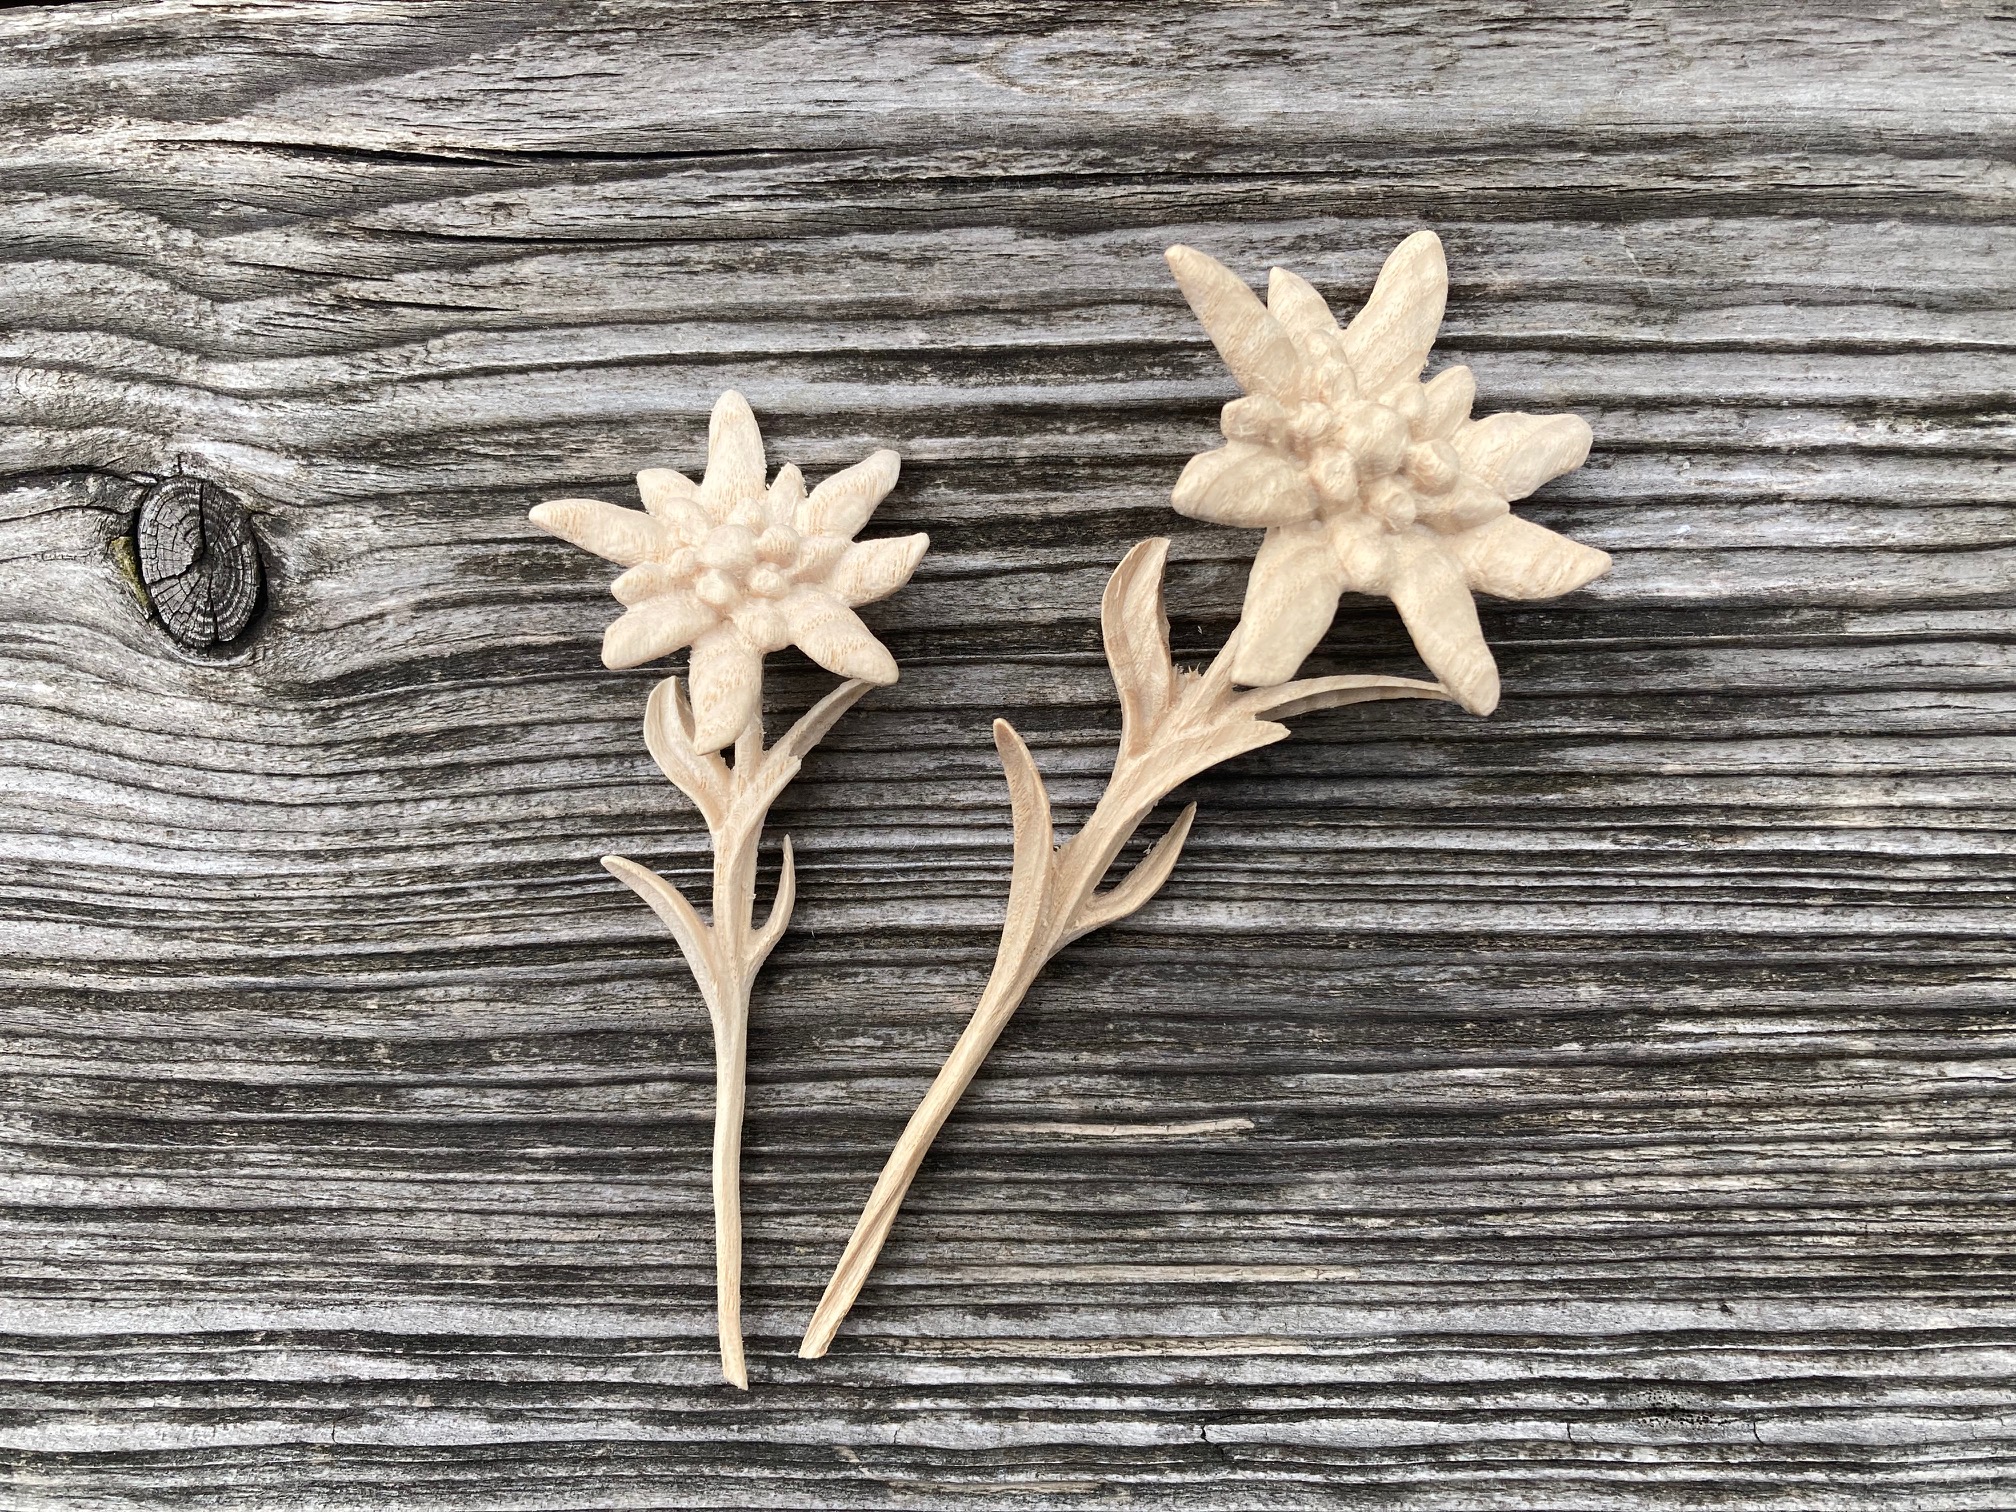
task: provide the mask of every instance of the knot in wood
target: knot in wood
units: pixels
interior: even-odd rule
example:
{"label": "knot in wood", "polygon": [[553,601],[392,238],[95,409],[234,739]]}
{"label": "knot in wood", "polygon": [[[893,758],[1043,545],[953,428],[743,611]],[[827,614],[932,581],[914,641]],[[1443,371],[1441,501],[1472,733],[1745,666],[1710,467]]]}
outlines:
{"label": "knot in wood", "polygon": [[263,577],[261,559],[246,511],[229,493],[207,481],[176,476],[156,484],[144,497],[135,527],[139,572],[159,620],[178,643],[193,649],[207,649],[235,639],[246,628],[258,604]]}

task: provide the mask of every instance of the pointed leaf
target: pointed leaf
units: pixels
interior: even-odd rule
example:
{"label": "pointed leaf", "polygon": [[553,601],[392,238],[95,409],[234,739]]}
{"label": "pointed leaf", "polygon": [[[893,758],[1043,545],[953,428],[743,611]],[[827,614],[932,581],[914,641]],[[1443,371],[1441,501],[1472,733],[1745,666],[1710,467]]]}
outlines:
{"label": "pointed leaf", "polygon": [[1243,389],[1293,402],[1299,397],[1300,357],[1290,337],[1245,283],[1218,261],[1185,245],[1170,247],[1165,255],[1177,282],[1226,365]]}
{"label": "pointed leaf", "polygon": [[779,883],[770,910],[763,924],[753,937],[753,969],[760,966],[774,949],[788,924],[795,906],[796,889],[794,855],[791,839],[787,836],[783,839]]}
{"label": "pointed leaf", "polygon": [[808,656],[836,675],[887,685],[898,681],[899,670],[892,655],[849,607],[825,589],[805,585],[795,590],[778,604],[792,639]]}
{"label": "pointed leaf", "polygon": [[696,748],[704,753],[717,751],[735,741],[760,715],[762,657],[731,624],[723,624],[703,634],[695,641],[689,667]]}
{"label": "pointed leaf", "polygon": [[704,754],[697,748],[694,720],[677,677],[668,677],[655,686],[647,701],[643,730],[648,750],[667,778],[693,802],[711,831],[721,829],[731,799],[732,779],[727,765],[718,754]]}
{"label": "pointed leaf", "polygon": [[632,668],[685,647],[716,624],[717,612],[684,590],[652,597],[630,608],[606,628],[601,655],[605,666],[613,670]]}
{"label": "pointed leaf", "polygon": [[1345,330],[1345,349],[1364,393],[1376,396],[1397,383],[1419,378],[1443,318],[1447,292],[1446,262],[1439,238],[1425,229],[1408,237],[1387,259],[1366,304]]}
{"label": "pointed leaf", "polygon": [[1166,832],[1117,885],[1105,892],[1088,898],[1074,917],[1061,943],[1066,943],[1132,914],[1154,897],[1170,876],[1194,821],[1197,805],[1191,802]]}
{"label": "pointed leaf", "polygon": [[1155,727],[1174,695],[1176,679],[1169,644],[1169,626],[1163,603],[1162,578],[1169,545],[1167,538],[1152,538],[1134,546],[1112,574],[1102,596],[1101,615],[1105,652],[1120,700],[1122,715],[1121,750],[1129,753],[1145,749]]}
{"label": "pointed leaf", "polygon": [[1522,499],[1548,480],[1579,468],[1588,455],[1593,433],[1585,420],[1571,414],[1542,415],[1503,413],[1458,428],[1451,440],[1464,469],[1508,500]]}
{"label": "pointed leaf", "polygon": [[1478,528],[1448,538],[1446,544],[1473,588],[1503,598],[1532,600],[1552,598],[1579,588],[1608,570],[1612,562],[1608,554],[1516,516],[1506,515]]}
{"label": "pointed leaf", "polygon": [[723,522],[733,505],[763,496],[766,461],[759,427],[746,398],[732,389],[720,395],[710,417],[708,459],[699,499],[715,523]]}
{"label": "pointed leaf", "polygon": [[664,524],[643,512],[589,499],[565,499],[543,502],[529,511],[529,519],[541,528],[607,560],[629,567],[669,552],[677,543],[671,540]]}
{"label": "pointed leaf", "polygon": [[632,888],[660,917],[679,946],[704,996],[711,1004],[722,975],[715,955],[712,931],[680,891],[655,872],[622,856],[608,855],[600,859],[605,869]]}
{"label": "pointed leaf", "polygon": [[1191,457],[1172,492],[1171,505],[1181,514],[1213,523],[1248,528],[1295,523],[1313,518],[1318,502],[1299,465],[1287,455],[1257,443],[1238,441]]}
{"label": "pointed leaf", "polygon": [[1269,312],[1292,336],[1305,332],[1337,330],[1335,318],[1321,294],[1302,277],[1285,268],[1275,267],[1270,270],[1267,306]]}
{"label": "pointed leaf", "polygon": [[1370,701],[1403,698],[1415,698],[1453,701],[1451,693],[1440,684],[1413,679],[1363,675],[1350,675],[1306,679],[1240,694],[1235,706],[1260,718],[1282,719],[1308,712]]}
{"label": "pointed leaf", "polygon": [[867,523],[875,508],[894,486],[900,473],[900,457],[893,451],[882,448],[860,462],[832,475],[816,486],[798,509],[794,523],[803,535],[851,538]]}
{"label": "pointed leaf", "polygon": [[1468,712],[1489,714],[1497,705],[1500,691],[1498,671],[1482,632],[1471,593],[1461,567],[1437,539],[1418,532],[1396,537],[1394,572],[1388,590],[1423,660]]}
{"label": "pointed leaf", "polygon": [[1329,628],[1344,586],[1344,573],[1324,523],[1317,521],[1270,529],[1256,557],[1249,578],[1232,667],[1232,680],[1250,686],[1266,686],[1290,679]]}
{"label": "pointed leaf", "polygon": [[996,719],[992,728],[1011,798],[1014,833],[1014,859],[1010,898],[1034,888],[1033,896],[1040,897],[1051,868],[1056,848],[1048,795],[1040,773],[1024,741],[1006,720]]}
{"label": "pointed leaf", "polygon": [[671,469],[655,468],[642,470],[635,476],[640,496],[647,512],[660,521],[684,544],[697,545],[707,535],[712,523],[701,504],[699,487],[682,474]]}
{"label": "pointed leaf", "polygon": [[929,545],[929,535],[920,534],[853,544],[846,549],[827,575],[824,585],[850,607],[874,602],[896,591],[908,581]]}
{"label": "pointed leaf", "polygon": [[1458,365],[1446,369],[1423,386],[1423,431],[1429,438],[1449,439],[1458,426],[1468,419],[1475,396],[1475,376],[1467,366]]}

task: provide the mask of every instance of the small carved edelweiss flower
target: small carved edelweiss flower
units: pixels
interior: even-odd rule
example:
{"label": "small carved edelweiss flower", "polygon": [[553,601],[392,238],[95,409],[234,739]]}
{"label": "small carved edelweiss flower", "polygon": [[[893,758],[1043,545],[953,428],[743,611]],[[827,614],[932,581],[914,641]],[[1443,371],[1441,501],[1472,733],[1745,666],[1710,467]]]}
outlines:
{"label": "small carved edelweiss flower", "polygon": [[1468,711],[1486,715],[1499,701],[1499,677],[1470,596],[1474,590],[1515,599],[1544,599],[1574,590],[1608,569],[1609,556],[1509,513],[1509,503],[1584,462],[1592,436],[1579,416],[1506,413],[1473,422],[1474,377],[1467,367],[1452,367],[1425,384],[1419,379],[1443,316],[1448,276],[1439,238],[1425,230],[1408,237],[1389,257],[1363,310],[1342,330],[1319,294],[1300,276],[1272,269],[1265,305],[1223,264],[1186,246],[1166,254],[1177,282],[1246,396],[1225,405],[1221,424],[1229,444],[1191,459],[1171,498],[1184,515],[1226,525],[1268,528],[1249,579],[1232,676],[1238,683],[1264,687],[1289,680],[1329,627],[1345,589],[1392,598],[1424,660]]}
{"label": "small carved edelweiss flower", "polygon": [[925,533],[855,544],[852,539],[896,481],[900,458],[886,448],[830,477],[808,493],[798,468],[786,464],[765,489],[765,449],[747,399],[731,390],[712,409],[706,474],[699,485],[670,469],[648,469],[636,475],[643,513],[587,498],[542,502],[529,513],[538,526],[625,568],[611,590],[628,609],[604,634],[603,661],[612,669],[633,667],[688,646],[696,746],[705,753],[727,746],[758,716],[763,655],[794,643],[817,663],[839,676],[889,685],[900,675],[893,657],[852,610],[904,585],[929,544]]}

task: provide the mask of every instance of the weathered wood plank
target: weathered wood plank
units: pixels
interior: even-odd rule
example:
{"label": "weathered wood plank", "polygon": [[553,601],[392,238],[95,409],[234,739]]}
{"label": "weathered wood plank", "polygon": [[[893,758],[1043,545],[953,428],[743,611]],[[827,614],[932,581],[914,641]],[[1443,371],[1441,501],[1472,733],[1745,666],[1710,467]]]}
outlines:
{"label": "weathered wood plank", "polygon": [[[1486,5],[818,5],[213,2],[18,8],[0,17],[0,1016],[0,1439],[12,1505],[90,1509],[757,1507],[1995,1508],[2016,1501],[2010,1217],[2016,668],[2016,310],[2007,24],[1981,6],[1890,3],[1784,13],[1684,1],[1512,15]],[[1616,573],[1567,602],[1488,607],[1508,697],[1489,722],[1423,706],[1342,710],[1193,785],[1200,825],[1164,898],[1059,959],[944,1137],[834,1355],[800,1363],[793,1347],[874,1172],[984,979],[1007,880],[1008,816],[984,715],[1028,732],[1069,825],[1092,801],[1117,723],[1093,619],[1103,575],[1136,538],[1170,534],[1178,653],[1213,647],[1236,610],[1250,538],[1177,519],[1166,490],[1231,390],[1158,256],[1183,238],[1254,274],[1280,260],[1348,302],[1400,235],[1438,229],[1456,279],[1440,358],[1476,368],[1486,408],[1576,408],[1596,424],[1597,454],[1530,511],[1617,555]],[[775,448],[815,475],[886,443],[907,460],[878,526],[934,535],[913,587],[868,611],[905,669],[838,728],[775,814],[798,848],[800,910],[756,1004],[751,1047],[747,1286],[754,1393],[726,1393],[711,1356],[705,1019],[660,930],[593,862],[613,848],[694,877],[704,841],[635,734],[651,677],[595,666],[607,575],[523,523],[540,497],[624,490],[638,465],[694,465],[715,391],[747,391]],[[149,480],[182,472],[246,501],[268,571],[266,614],[229,655],[184,654],[148,616],[127,538]],[[1353,605],[1317,654],[1318,671],[1414,669],[1390,610]],[[779,713],[824,686],[806,663],[779,659]]]}

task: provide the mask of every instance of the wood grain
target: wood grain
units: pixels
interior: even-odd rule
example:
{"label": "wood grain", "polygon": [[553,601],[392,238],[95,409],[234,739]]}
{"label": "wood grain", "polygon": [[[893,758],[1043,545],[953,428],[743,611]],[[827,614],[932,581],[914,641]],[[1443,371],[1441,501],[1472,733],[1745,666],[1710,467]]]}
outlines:
{"label": "wood grain", "polygon": [[[2009,28],[1986,5],[1238,6],[238,3],[21,7],[1,15],[0,906],[5,908],[1,1434],[12,1505],[36,1508],[1134,1507],[1994,1508],[2016,1501],[2010,1018],[2016,512]],[[1159,261],[1178,239],[1245,269],[1286,262],[1349,304],[1399,237],[1426,224],[1444,237],[1456,279],[1439,357],[1477,370],[1481,408],[1578,411],[1597,450],[1527,510],[1618,559],[1576,600],[1487,610],[1507,697],[1490,721],[1412,704],[1340,710],[1198,782],[1185,864],[1151,908],[1059,956],[945,1131],[833,1356],[800,1363],[794,1344],[879,1165],[985,980],[1007,884],[1010,822],[986,716],[1009,716],[1037,754],[1066,834],[1095,797],[1119,719],[1097,642],[1099,585],[1133,540],[1171,533],[1176,652],[1194,663],[1230,626],[1252,540],[1174,516],[1167,489],[1233,391]],[[684,887],[705,876],[704,839],[636,738],[651,674],[599,670],[604,574],[523,523],[539,498],[615,492],[639,465],[694,466],[715,393],[747,392],[776,449],[817,476],[889,444],[906,467],[877,524],[934,536],[913,586],[865,614],[905,669],[834,732],[772,817],[798,858],[799,910],[751,1014],[744,1400],[714,1380],[706,1170],[711,1067],[703,1009],[660,929],[594,862],[630,854]],[[128,540],[146,481],[181,471],[244,502],[265,558],[267,609],[228,656],[190,657],[147,614]],[[1349,604],[1309,671],[1418,673],[1389,609]],[[829,681],[776,658],[773,729]]]}

